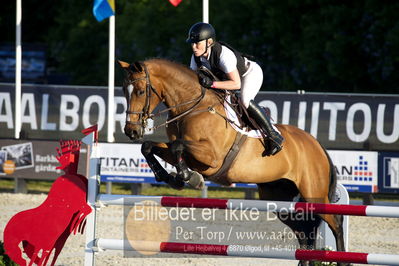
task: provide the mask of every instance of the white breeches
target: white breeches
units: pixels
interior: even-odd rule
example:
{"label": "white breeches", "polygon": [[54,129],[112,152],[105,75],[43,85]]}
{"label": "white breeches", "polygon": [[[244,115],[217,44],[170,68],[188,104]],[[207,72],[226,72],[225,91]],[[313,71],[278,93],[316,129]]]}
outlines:
{"label": "white breeches", "polygon": [[261,68],[256,62],[248,60],[246,60],[246,64],[249,65],[248,69],[244,75],[243,76],[241,82],[241,99],[244,104],[246,108],[248,108],[250,101],[253,100],[259,91],[262,85],[263,79],[263,72]]}

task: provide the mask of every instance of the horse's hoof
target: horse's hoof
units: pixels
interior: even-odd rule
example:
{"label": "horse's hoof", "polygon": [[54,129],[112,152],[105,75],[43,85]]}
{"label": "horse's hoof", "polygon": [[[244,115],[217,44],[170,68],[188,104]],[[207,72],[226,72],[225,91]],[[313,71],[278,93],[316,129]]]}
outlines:
{"label": "horse's hoof", "polygon": [[168,183],[171,188],[178,190],[182,190],[184,188],[185,184],[185,183],[181,178],[177,177],[176,178],[176,173],[170,173],[170,177],[167,183]]}
{"label": "horse's hoof", "polygon": [[189,185],[195,189],[196,189],[200,190],[204,188],[205,184],[205,181],[202,175],[199,173],[195,171],[191,171],[190,174],[190,178],[187,182]]}
{"label": "horse's hoof", "polygon": [[163,182],[168,183],[168,182],[170,178],[170,176],[166,170],[162,169],[161,169],[157,167],[158,168],[155,168],[154,172],[155,178],[157,182]]}

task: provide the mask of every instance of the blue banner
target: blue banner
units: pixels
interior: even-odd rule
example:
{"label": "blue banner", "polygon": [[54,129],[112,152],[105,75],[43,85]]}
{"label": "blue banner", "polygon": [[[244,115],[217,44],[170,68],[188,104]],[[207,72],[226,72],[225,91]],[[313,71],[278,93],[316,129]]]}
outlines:
{"label": "blue banner", "polygon": [[379,192],[388,193],[399,193],[399,152],[379,152],[379,160],[378,164],[379,172],[378,186]]}

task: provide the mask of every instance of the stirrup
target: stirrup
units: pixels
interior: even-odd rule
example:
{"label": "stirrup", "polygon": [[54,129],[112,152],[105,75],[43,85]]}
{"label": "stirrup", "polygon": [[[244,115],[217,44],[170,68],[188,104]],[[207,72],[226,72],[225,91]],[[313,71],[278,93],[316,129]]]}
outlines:
{"label": "stirrup", "polygon": [[282,144],[284,140],[284,139],[280,134],[276,134],[272,137],[273,136],[268,136],[268,138],[265,138],[264,141],[265,144],[268,143],[268,145],[265,145],[265,150],[262,155],[265,156],[272,156],[276,154],[282,150]]}
{"label": "stirrup", "polygon": [[282,146],[276,143],[269,138],[268,138],[264,140],[265,144],[265,149],[263,153],[262,154],[263,158],[265,156],[272,156],[276,154],[282,150]]}
{"label": "stirrup", "polygon": [[282,150],[282,146],[277,144],[273,141],[269,142],[272,143],[271,146],[270,153],[271,155],[275,155],[276,154]]}

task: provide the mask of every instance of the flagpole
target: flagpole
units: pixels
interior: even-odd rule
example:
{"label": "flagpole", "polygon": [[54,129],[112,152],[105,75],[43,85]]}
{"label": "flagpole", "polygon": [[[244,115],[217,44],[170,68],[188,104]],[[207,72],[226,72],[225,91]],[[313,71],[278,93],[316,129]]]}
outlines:
{"label": "flagpole", "polygon": [[114,118],[115,110],[114,105],[115,107],[114,100],[114,82],[115,62],[115,15],[111,15],[109,19],[109,59],[108,82],[108,119],[107,142],[115,142],[114,136],[115,122]]}
{"label": "flagpole", "polygon": [[21,26],[22,16],[22,0],[16,0],[16,42],[15,47],[16,51],[15,74],[15,132],[14,136],[16,140],[20,138],[21,124],[21,80],[22,58],[21,35],[21,30],[22,24]]}
{"label": "flagpole", "polygon": [[[209,0],[203,0],[202,12],[203,16],[203,22],[205,23],[209,23]],[[208,196],[208,186],[206,185],[202,188],[201,193],[201,197],[203,198],[207,198]]]}
{"label": "flagpole", "polygon": [[205,23],[209,23],[209,0],[203,0],[203,22]]}

